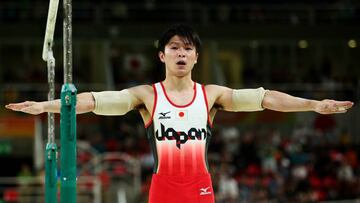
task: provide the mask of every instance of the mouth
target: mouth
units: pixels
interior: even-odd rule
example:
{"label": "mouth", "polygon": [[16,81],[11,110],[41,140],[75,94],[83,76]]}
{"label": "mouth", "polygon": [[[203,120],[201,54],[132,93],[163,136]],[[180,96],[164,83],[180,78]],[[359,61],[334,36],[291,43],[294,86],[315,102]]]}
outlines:
{"label": "mouth", "polygon": [[186,65],[186,62],[184,61],[179,61],[175,64],[180,65]]}

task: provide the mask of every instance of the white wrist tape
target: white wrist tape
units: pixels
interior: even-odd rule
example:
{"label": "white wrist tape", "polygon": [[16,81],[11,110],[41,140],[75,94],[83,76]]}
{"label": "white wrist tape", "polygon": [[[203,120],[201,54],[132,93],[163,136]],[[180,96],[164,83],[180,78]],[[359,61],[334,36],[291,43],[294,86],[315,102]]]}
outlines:
{"label": "white wrist tape", "polygon": [[262,102],[266,91],[265,89],[261,87],[262,88],[252,89],[245,89],[233,90],[232,96],[233,110],[236,111],[260,111],[265,109],[262,106]]}
{"label": "white wrist tape", "polygon": [[92,111],[96,114],[101,115],[123,115],[132,110],[133,109],[133,105],[132,105],[135,98],[126,88],[125,90],[117,91],[111,91],[95,92],[91,92],[95,100],[95,109]]}

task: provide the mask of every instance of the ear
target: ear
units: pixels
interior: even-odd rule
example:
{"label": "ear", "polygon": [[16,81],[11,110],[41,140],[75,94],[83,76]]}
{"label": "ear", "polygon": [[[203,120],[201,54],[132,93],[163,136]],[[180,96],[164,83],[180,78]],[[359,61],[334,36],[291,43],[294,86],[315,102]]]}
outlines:
{"label": "ear", "polygon": [[165,61],[164,57],[165,57],[163,52],[161,51],[159,51],[158,54],[159,58],[161,62],[165,63]]}
{"label": "ear", "polygon": [[194,64],[196,64],[198,60],[199,54],[197,51],[195,60]]}

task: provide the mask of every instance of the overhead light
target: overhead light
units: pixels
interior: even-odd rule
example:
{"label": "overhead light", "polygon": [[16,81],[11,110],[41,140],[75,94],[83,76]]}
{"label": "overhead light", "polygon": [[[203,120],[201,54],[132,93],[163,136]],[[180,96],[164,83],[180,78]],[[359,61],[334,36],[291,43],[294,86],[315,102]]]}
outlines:
{"label": "overhead light", "polygon": [[254,49],[258,48],[259,44],[257,40],[252,40],[250,43],[250,48],[253,48]]}
{"label": "overhead light", "polygon": [[357,47],[357,43],[356,40],[352,39],[351,38],[348,42],[348,46],[351,48],[356,48]]}
{"label": "overhead light", "polygon": [[304,48],[308,48],[309,45],[307,41],[305,40],[300,40],[298,43],[299,48],[306,49]]}

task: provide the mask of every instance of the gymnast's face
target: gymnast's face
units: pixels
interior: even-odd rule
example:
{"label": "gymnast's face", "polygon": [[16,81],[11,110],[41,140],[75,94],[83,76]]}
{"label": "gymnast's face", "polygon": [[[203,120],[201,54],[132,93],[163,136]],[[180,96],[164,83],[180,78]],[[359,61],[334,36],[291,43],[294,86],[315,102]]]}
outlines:
{"label": "gymnast's face", "polygon": [[159,53],[159,57],[162,62],[165,63],[165,66],[167,74],[170,74],[178,77],[182,77],[190,74],[194,66],[197,62],[198,54],[194,45],[186,40],[182,38],[177,35],[174,35],[165,46],[164,52],[160,51]]}

